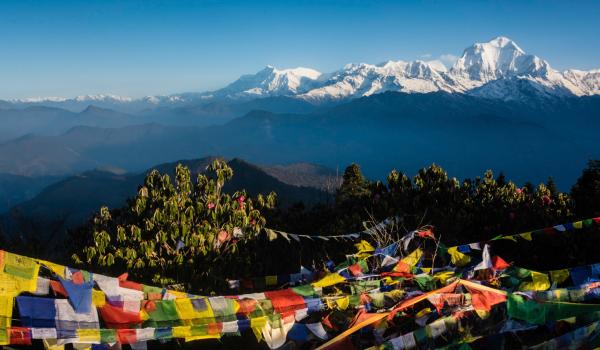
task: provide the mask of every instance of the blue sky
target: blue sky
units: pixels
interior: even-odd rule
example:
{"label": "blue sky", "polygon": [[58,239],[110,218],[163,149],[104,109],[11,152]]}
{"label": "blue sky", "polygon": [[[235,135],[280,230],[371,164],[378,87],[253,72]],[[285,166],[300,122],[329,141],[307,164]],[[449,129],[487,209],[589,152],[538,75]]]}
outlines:
{"label": "blue sky", "polygon": [[350,62],[376,63],[390,59],[416,59],[430,55],[435,58],[445,54],[460,55],[466,46],[502,35],[512,38],[526,51],[548,60],[557,69],[575,68],[582,69],[600,68],[600,1],[378,1],[215,1],[114,1],[110,0],[54,1],[5,0],[0,3],[0,99],[40,96],[73,96],[83,94],[112,93],[137,97],[145,95],[209,90],[221,87],[242,74],[256,72],[268,64],[281,68],[300,66],[310,67],[326,72],[335,70]]}

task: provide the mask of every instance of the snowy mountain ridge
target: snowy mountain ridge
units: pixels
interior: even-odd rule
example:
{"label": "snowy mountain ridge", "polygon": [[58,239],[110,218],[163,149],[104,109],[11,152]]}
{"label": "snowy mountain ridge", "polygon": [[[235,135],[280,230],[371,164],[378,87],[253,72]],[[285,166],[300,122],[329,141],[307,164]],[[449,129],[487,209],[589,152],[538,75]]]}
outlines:
{"label": "snowy mountain ridge", "polygon": [[351,99],[389,91],[412,93],[444,92],[470,94],[482,97],[507,100],[517,100],[533,95],[544,97],[587,96],[600,94],[600,69],[585,71],[572,69],[561,72],[552,68],[548,62],[534,55],[528,54],[509,38],[501,36],[484,43],[476,43],[465,49],[453,66],[448,69],[439,61],[389,61],[379,64],[348,64],[341,69],[331,73],[322,73],[316,70],[302,67],[287,69],[278,69],[270,65],[255,74],[244,75],[224,88],[210,92],[152,96],[136,99],[113,95],[86,95],[71,99],[61,98],[38,98],[8,101],[18,105],[46,105],[76,108],[91,104],[107,107],[141,109],[187,104],[218,99],[235,100],[247,100],[264,97],[286,96],[298,98],[314,103]]}

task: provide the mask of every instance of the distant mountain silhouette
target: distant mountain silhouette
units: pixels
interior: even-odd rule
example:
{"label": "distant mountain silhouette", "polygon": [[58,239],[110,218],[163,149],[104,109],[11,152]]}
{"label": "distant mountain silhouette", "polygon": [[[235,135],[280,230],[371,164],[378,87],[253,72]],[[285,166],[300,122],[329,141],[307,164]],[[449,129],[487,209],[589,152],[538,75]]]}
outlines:
{"label": "distant mountain silhouette", "polygon": [[314,111],[317,107],[305,101],[289,97],[279,96],[242,102],[238,101],[214,101],[168,107],[160,107],[152,109],[148,109],[132,114],[117,111],[91,104],[79,112],[75,112],[61,108],[39,105],[35,105],[23,108],[18,108],[7,102],[0,101],[0,121],[2,125],[0,132],[0,142],[6,141],[29,134],[34,134],[47,136],[61,134],[72,128],[79,126],[87,126],[103,128],[116,128],[128,126],[148,124],[158,124],[168,126],[188,126],[201,127],[223,124],[235,118],[243,115],[253,110],[262,110],[274,112],[305,113]]}
{"label": "distant mountain silhouette", "polygon": [[147,125],[114,128],[76,127],[59,136],[29,135],[0,145],[0,173],[33,176],[64,176],[103,166],[114,166],[132,172],[143,171],[154,164],[216,154],[232,158],[239,157],[258,164],[283,164],[309,162],[340,169],[352,162],[360,163],[368,176],[381,179],[394,167],[410,173],[435,161],[460,178],[477,176],[487,169],[501,170],[517,181],[544,181],[552,175],[563,190],[571,185],[589,158],[600,157],[596,131],[600,125],[600,96],[565,98],[549,100],[532,98],[525,103],[521,101],[509,102],[466,95],[442,93],[414,94],[388,92],[358,99],[332,107],[324,107],[309,113],[276,113],[265,111],[254,111],[221,125],[208,127]]}
{"label": "distant mountain silhouette", "polygon": [[0,213],[4,212],[11,207],[19,203],[23,202],[32,198],[50,184],[60,180],[60,178],[54,177],[31,177],[8,174],[0,174]]}
{"label": "distant mountain silhouette", "polygon": [[[127,199],[135,194],[138,188],[143,182],[147,172],[132,174],[125,174],[99,170],[93,170],[61,180],[45,188],[36,196],[13,207],[1,217],[4,232],[9,235],[23,235],[27,237],[35,237],[38,241],[46,242],[50,245],[59,243],[65,238],[66,230],[81,225],[103,206],[118,208],[125,205]],[[228,162],[234,172],[234,178],[225,186],[224,191],[232,193],[245,188],[251,196],[260,193],[267,194],[274,190],[277,194],[280,205],[285,206],[301,201],[307,204],[329,201],[332,195],[317,188],[322,180],[324,183],[332,172],[327,173],[323,167],[313,167],[319,171],[312,175],[309,166],[302,166],[305,176],[302,182],[313,187],[301,187],[294,184],[294,177],[287,183],[270,175],[267,170],[239,159],[233,159]],[[198,173],[203,172],[214,157],[191,160],[185,160],[157,165],[153,168],[172,176],[176,165],[180,163],[189,167],[194,179]],[[279,167],[279,174],[288,174],[292,172],[284,167]],[[307,177],[313,178],[314,183],[307,182]],[[284,181],[287,176],[280,176]]]}

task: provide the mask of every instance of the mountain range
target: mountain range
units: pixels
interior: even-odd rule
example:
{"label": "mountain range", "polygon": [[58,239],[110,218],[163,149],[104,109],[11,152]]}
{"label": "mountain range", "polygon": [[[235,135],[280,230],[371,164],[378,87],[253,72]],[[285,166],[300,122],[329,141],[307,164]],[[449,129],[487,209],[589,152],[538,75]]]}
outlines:
{"label": "mountain range", "polygon": [[286,96],[316,104],[337,102],[389,91],[416,93],[443,92],[469,94],[481,97],[508,100],[522,100],[532,93],[547,97],[591,96],[600,94],[600,69],[585,71],[572,69],[561,71],[553,69],[548,62],[537,56],[528,54],[509,38],[500,36],[484,43],[476,43],[465,49],[453,66],[447,68],[440,60],[426,61],[389,61],[377,64],[349,64],[334,72],[324,73],[308,68],[277,69],[271,65],[254,74],[244,75],[224,88],[210,92],[176,94],[163,96],[148,96],[138,99],[107,94],[78,96],[74,98],[34,98],[6,101],[1,105],[19,107],[38,105],[63,108],[80,112],[90,104],[129,113],[137,113],[153,109],[186,106],[218,101],[227,103],[251,100],[257,98]]}
{"label": "mountain range", "polygon": [[391,169],[396,168],[412,173],[429,163],[439,163],[459,178],[472,177],[488,169],[503,171],[517,182],[546,180],[548,176],[553,176],[560,188],[566,189],[573,183],[589,158],[600,158],[600,149],[597,145],[597,131],[600,126],[600,96],[590,96],[522,102],[487,99],[475,96],[438,92],[423,94],[387,92],[357,99],[331,107],[323,107],[308,113],[277,113],[261,110],[253,111],[220,125],[204,127],[149,124],[112,128],[77,126],[57,136],[29,135],[0,144],[0,173],[27,176],[66,176],[97,168],[114,167],[137,173],[159,163],[215,155],[239,157],[258,164],[282,164],[309,162],[340,169],[352,162],[360,163],[370,178],[383,179]]}
{"label": "mountain range", "polygon": [[[10,212],[6,227],[22,227],[21,223],[49,222],[64,218],[78,222],[101,204],[117,205],[133,192],[148,169],[180,159],[195,159],[218,155],[231,159],[240,158],[261,167],[242,167],[240,186],[264,192],[256,183],[267,183],[282,194],[282,202],[288,204],[296,200],[310,202],[338,185],[329,169],[343,169],[350,163],[357,162],[370,179],[384,179],[391,169],[398,169],[410,175],[433,162],[439,164],[459,179],[472,178],[489,169],[501,172],[521,186],[527,181],[538,183],[552,176],[560,190],[568,190],[589,159],[600,159],[597,131],[600,127],[600,71],[555,70],[543,59],[525,53],[514,41],[500,37],[468,47],[451,68],[436,61],[391,61],[380,64],[352,64],[332,73],[321,73],[309,68],[279,69],[270,66],[255,74],[246,75],[220,90],[136,99],[107,95],[61,98],[0,101],[0,212]],[[84,194],[86,203],[78,203],[77,194]]]}

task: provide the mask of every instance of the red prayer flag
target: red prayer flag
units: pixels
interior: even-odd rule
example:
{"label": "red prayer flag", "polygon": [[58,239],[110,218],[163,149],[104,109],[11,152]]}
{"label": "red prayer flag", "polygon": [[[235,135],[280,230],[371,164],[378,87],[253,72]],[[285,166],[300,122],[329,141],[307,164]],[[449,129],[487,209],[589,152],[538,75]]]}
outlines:
{"label": "red prayer flag", "polygon": [[402,261],[399,261],[393,270],[394,272],[405,273],[411,273],[411,266],[406,263]]}
{"label": "red prayer flag", "polygon": [[266,298],[270,299],[272,304],[275,311],[281,313],[302,309],[306,307],[304,300],[304,298],[296,293],[291,289],[285,289],[283,290],[264,292]]}
{"label": "red prayer flag", "polygon": [[52,289],[56,295],[66,297],[68,297],[68,294],[61,283],[59,281],[51,280],[50,280],[50,284]]}
{"label": "red prayer flag", "polygon": [[12,327],[9,329],[10,341],[10,345],[32,345],[31,340],[31,333],[30,328],[24,327]]}
{"label": "red prayer flag", "polygon": [[418,236],[424,238],[428,238],[435,239],[435,237],[432,231],[428,229],[428,230],[419,231],[417,232]]}
{"label": "red prayer flag", "polygon": [[123,288],[126,288],[135,290],[142,291],[142,284],[130,281],[119,281],[119,286]]}
{"label": "red prayer flag", "polygon": [[492,257],[492,268],[495,270],[503,270],[509,267],[511,265],[504,260],[500,257],[499,256],[496,256]]}
{"label": "red prayer flag", "polygon": [[126,272],[117,277],[118,278],[120,287],[142,291],[144,289],[143,288],[142,284],[126,280],[128,279],[128,273]]}
{"label": "red prayer flag", "polygon": [[145,311],[150,312],[155,311],[156,309],[156,304],[154,301],[150,300],[146,301],[141,302],[143,303],[142,307]]}
{"label": "red prayer flag", "polygon": [[467,286],[466,287],[471,294],[471,301],[473,308],[477,310],[490,311],[493,306],[500,303],[506,302],[506,295],[499,293],[487,290],[479,289]]}
{"label": "red prayer flag", "polygon": [[360,264],[356,263],[358,264],[354,264],[348,267],[348,269],[352,274],[354,276],[362,276],[362,269],[360,265]]}
{"label": "red prayer flag", "polygon": [[220,322],[216,322],[218,323],[209,323],[208,326],[208,333],[209,335],[220,334],[222,330],[222,323]]}
{"label": "red prayer flag", "polygon": [[136,330],[134,329],[118,329],[117,332],[117,337],[120,343],[123,344],[133,344],[137,342],[136,335]]}
{"label": "red prayer flag", "polygon": [[141,317],[139,313],[130,312],[123,309],[119,307],[114,306],[107,302],[104,306],[98,308],[101,314],[102,318],[110,328],[128,328],[132,325],[138,325],[142,323]]}
{"label": "red prayer flag", "polygon": [[73,273],[71,277],[73,283],[78,284],[83,284],[84,282],[84,277],[82,272],[80,271],[76,271],[78,272]]}
{"label": "red prayer flag", "polygon": [[246,299],[241,299],[237,300],[237,301],[239,305],[238,314],[247,315],[255,311],[257,305],[257,301],[258,300],[245,298]]}

